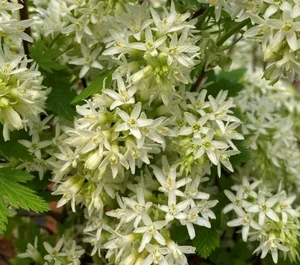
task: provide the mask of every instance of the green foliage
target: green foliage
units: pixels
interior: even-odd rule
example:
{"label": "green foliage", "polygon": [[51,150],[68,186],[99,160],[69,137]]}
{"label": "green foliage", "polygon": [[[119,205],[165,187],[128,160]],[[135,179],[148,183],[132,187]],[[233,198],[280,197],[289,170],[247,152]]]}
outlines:
{"label": "green foliage", "polygon": [[175,226],[170,229],[171,237],[176,243],[181,244],[189,240],[190,239],[186,226]]}
{"label": "green foliage", "polygon": [[75,108],[70,104],[72,98],[76,97],[76,92],[72,89],[74,81],[73,80],[73,76],[66,70],[61,71],[55,71],[55,73],[50,75],[46,75],[44,81],[44,85],[52,88],[51,92],[48,96],[46,103],[47,109],[51,110],[51,111],[59,116],[68,120],[72,120],[76,114]]}
{"label": "green foliage", "polygon": [[231,71],[222,71],[218,74],[218,78],[220,79],[223,78],[229,80],[233,82],[239,82],[243,77],[247,70],[248,69],[241,68],[240,69],[236,69]]}
{"label": "green foliage", "polygon": [[[18,159],[25,161],[32,161],[33,157],[32,156],[28,151],[27,148],[22,145],[17,141],[20,139],[27,139],[28,135],[25,131],[21,130],[23,131],[15,131],[10,133],[10,141],[4,141],[3,137],[0,137],[0,155],[5,158],[9,159],[13,158]],[[2,126],[0,126],[0,130],[2,131]]]}
{"label": "green foliage", "polygon": [[207,86],[208,93],[214,97],[216,97],[220,90],[228,90],[228,95],[229,97],[233,97],[237,95],[244,87],[241,83],[238,82],[243,76],[247,70],[243,69],[235,69],[237,70],[227,71],[222,71],[217,75],[212,71],[209,72],[205,75],[208,77],[207,82],[211,82],[211,84]]}
{"label": "green foliage", "polygon": [[81,101],[82,100],[87,98],[94,94],[99,93],[100,93],[104,86],[109,87],[111,83],[112,77],[112,75],[115,70],[116,69],[113,69],[108,71],[94,78],[89,86],[87,87],[78,95],[72,100],[71,104],[75,104]]}
{"label": "green foliage", "polygon": [[47,185],[52,182],[51,181],[52,176],[50,172],[49,171],[45,173],[44,178],[40,181],[36,181],[36,179],[34,179],[26,183],[26,186],[31,189],[35,191],[36,191],[37,195],[43,199],[47,202],[52,202],[57,201],[61,198],[60,197],[59,195],[52,195],[50,191],[48,190],[47,189]]}
{"label": "green foliage", "polygon": [[56,71],[61,70],[65,68],[65,66],[60,64],[56,62],[56,58],[60,56],[63,53],[57,49],[53,49],[46,46],[45,42],[43,40],[39,40],[35,42],[34,42],[33,46],[30,46],[30,56],[34,59],[41,69],[49,73],[53,73],[53,71]]}
{"label": "green foliage", "polygon": [[[219,248],[214,251],[210,256],[209,258],[211,262],[215,265],[246,265],[255,264],[249,260],[253,259],[253,254],[252,256],[253,249],[248,247],[250,245],[240,240],[236,241],[238,242],[234,242],[234,244],[233,248],[229,248],[225,249]],[[256,258],[255,256],[254,259]]]}
{"label": "green foliage", "polygon": [[238,149],[240,152],[239,154],[235,155],[230,158],[230,162],[232,163],[233,167],[240,166],[244,163],[252,159],[252,154],[251,150],[246,147],[243,142],[236,142],[235,144]]}
{"label": "green foliage", "polygon": [[49,95],[46,103],[47,109],[65,119],[72,120],[76,114],[75,110],[70,104],[71,99],[76,96],[76,92],[72,88],[74,79],[71,73],[67,70],[65,65],[59,64],[56,60],[63,52],[56,48],[47,47],[45,42],[43,40],[39,40],[33,44],[30,48],[30,55],[35,61],[38,65],[40,70],[44,76],[44,80],[43,84],[47,87],[51,87],[51,91]]}
{"label": "green foliage", "polygon": [[26,210],[32,210],[36,212],[41,212],[48,211],[49,207],[47,203],[37,196],[35,192],[27,187],[21,184],[33,179],[34,177],[28,173],[23,171],[9,168],[1,168],[0,171],[0,226],[0,233],[4,232],[7,222],[8,210],[4,202],[4,198],[13,206],[17,208],[22,208]]}
{"label": "green foliage", "polygon": [[204,258],[208,258],[214,249],[215,250],[220,244],[220,237],[216,229],[210,228],[201,227],[196,229],[196,236],[193,240],[193,245],[196,249],[196,251],[200,256]]}

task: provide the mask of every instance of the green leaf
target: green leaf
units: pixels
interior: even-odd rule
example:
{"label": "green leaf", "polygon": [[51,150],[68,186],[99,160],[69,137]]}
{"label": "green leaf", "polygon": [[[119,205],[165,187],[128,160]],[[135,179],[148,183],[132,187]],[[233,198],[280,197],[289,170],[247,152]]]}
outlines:
{"label": "green leaf", "polygon": [[242,78],[246,71],[245,69],[235,69],[237,70],[227,71],[222,71],[217,75],[216,75],[210,71],[205,74],[206,77],[208,74],[208,78],[207,82],[211,81],[213,83],[207,87],[208,93],[214,97],[216,97],[220,91],[221,90],[228,90],[228,97],[233,97],[237,95],[244,87],[241,83],[239,83],[240,79]]}
{"label": "green leaf", "polygon": [[112,75],[115,70],[116,69],[112,69],[94,78],[89,86],[84,89],[83,91],[72,100],[71,104],[75,104],[82,100],[87,98],[94,94],[99,93],[101,92],[104,86],[104,82],[106,87],[109,87],[111,83],[112,77]]}
{"label": "green leaf", "polygon": [[237,148],[240,152],[240,153],[231,157],[230,156],[230,161],[233,166],[239,166],[244,163],[252,159],[252,154],[251,150],[246,147],[243,142],[245,141],[238,141],[240,142],[235,142],[235,144]]}
{"label": "green leaf", "polygon": [[224,71],[222,70],[218,75],[218,79],[224,78],[225,79],[235,82],[239,82],[244,75],[246,73],[247,69],[241,68],[240,69],[236,69],[231,71]]}
{"label": "green leaf", "polygon": [[2,199],[0,199],[0,234],[4,232],[5,231],[6,225],[8,221],[8,210]]}
{"label": "green leaf", "polygon": [[190,239],[186,226],[173,226],[170,231],[171,235],[171,237],[175,242],[180,244],[185,242],[189,240]]}
{"label": "green leaf", "polygon": [[228,90],[228,97],[233,97],[237,95],[243,88],[243,85],[239,83],[223,78],[221,78],[212,84],[207,87],[208,93],[214,97],[216,97],[221,90]]}
{"label": "green leaf", "polygon": [[39,40],[33,44],[29,49],[30,53],[30,56],[34,59],[41,69],[49,73],[53,73],[53,70],[57,70],[55,71],[61,70],[67,68],[63,65],[61,65],[55,60],[61,55],[61,51],[57,49],[53,49],[46,47],[45,43],[43,40]]}
{"label": "green leaf", "polygon": [[[19,159],[25,161],[31,161],[33,160],[33,156],[28,152],[27,148],[22,145],[17,141],[20,139],[28,139],[28,135],[25,131],[21,130],[23,131],[14,131],[10,133],[10,141],[4,141],[3,137],[0,137],[0,155],[7,159],[16,158],[14,159]],[[3,127],[0,124],[0,130],[1,132]]]}
{"label": "green leaf", "polygon": [[209,257],[209,256],[212,252],[214,250],[220,245],[220,237],[218,233],[215,229],[211,228],[209,228],[201,227],[196,230],[196,236],[193,240],[193,245],[196,249],[196,251],[201,257],[205,258]]}
{"label": "green leaf", "polygon": [[26,210],[32,210],[36,212],[40,212],[47,211],[50,209],[48,204],[36,195],[35,191],[32,190],[21,184],[33,179],[33,176],[32,176],[26,172],[19,170],[8,168],[0,168],[0,233],[4,232],[7,222],[8,211],[4,201],[4,198],[13,206],[17,208],[22,208]]}
{"label": "green leaf", "polygon": [[76,92],[72,88],[73,76],[66,70],[62,71],[56,72],[52,75],[47,75],[44,81],[44,85],[52,89],[47,99],[46,104],[47,108],[57,115],[68,120],[73,120],[76,113],[75,109],[70,103],[71,99],[76,96]]}

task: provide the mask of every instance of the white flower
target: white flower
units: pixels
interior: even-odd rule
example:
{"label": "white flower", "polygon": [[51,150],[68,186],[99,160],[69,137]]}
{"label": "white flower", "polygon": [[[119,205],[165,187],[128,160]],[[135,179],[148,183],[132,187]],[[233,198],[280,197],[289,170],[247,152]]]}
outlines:
{"label": "white flower", "polygon": [[46,147],[52,144],[52,142],[47,140],[43,141],[40,141],[39,135],[36,133],[35,132],[32,136],[32,141],[24,140],[19,140],[19,144],[20,143],[26,147],[30,153],[34,154],[37,158],[41,159],[42,157],[42,155],[41,150]]}
{"label": "white flower", "polygon": [[71,177],[57,188],[58,189],[51,194],[58,195],[63,195],[63,196],[58,202],[57,207],[60,207],[67,203],[67,202],[71,200],[71,206],[74,213],[76,211],[75,207],[76,201],[76,197],[80,190],[84,182],[84,178],[80,176],[73,176],[75,177]]}
{"label": "white flower", "polygon": [[185,126],[180,129],[178,133],[180,135],[186,135],[193,134],[193,137],[196,138],[201,138],[201,133],[204,134],[206,134],[209,130],[209,128],[204,126],[208,120],[209,119],[209,115],[205,115],[199,119],[197,118],[192,114],[188,112],[185,112],[184,115],[184,119],[188,124],[190,126]]}
{"label": "white flower", "polygon": [[261,181],[259,180],[252,181],[251,185],[248,178],[244,176],[242,179],[242,185],[235,185],[231,188],[236,191],[240,190],[243,190],[243,196],[246,200],[248,197],[257,198],[257,192],[255,191],[257,188],[261,183]]}
{"label": "white flower", "polygon": [[155,10],[151,8],[151,14],[158,33],[158,34],[162,36],[172,32],[178,31],[182,30],[186,28],[194,28],[194,26],[185,22],[190,16],[190,14],[188,13],[182,14],[179,16],[175,9],[175,5],[172,1],[169,14],[165,13],[162,19],[159,15]]}
{"label": "white flower", "polygon": [[1,0],[0,3],[0,13],[7,13],[8,9],[10,11],[15,11],[20,9],[23,8],[23,5],[17,3],[6,1],[8,0]]}
{"label": "white flower", "polygon": [[21,253],[17,255],[19,259],[20,258],[30,258],[36,262],[39,263],[43,262],[42,261],[42,257],[38,250],[38,238],[39,237],[35,236],[34,243],[34,245],[33,245],[29,243],[27,244],[27,248],[25,253]]}
{"label": "white flower", "polygon": [[111,170],[113,179],[114,178],[116,178],[117,174],[122,170],[122,166],[126,168],[127,170],[129,167],[129,166],[127,162],[124,158],[124,155],[120,153],[119,148],[116,144],[107,146],[105,147],[109,150],[107,150],[103,152],[103,156],[104,158],[100,164],[98,168],[99,170],[102,169],[106,170],[108,165],[110,165]]}
{"label": "white flower", "polygon": [[119,53],[119,58],[124,54],[131,54],[133,53],[135,49],[129,41],[129,37],[130,37],[127,31],[123,32],[119,32],[113,29],[109,31],[112,37],[111,40],[111,42],[106,45],[106,49],[107,48],[102,54],[111,56],[114,55],[118,55]]}
{"label": "white flower", "polygon": [[55,265],[60,265],[62,264],[60,260],[61,257],[63,257],[67,256],[67,254],[61,250],[64,243],[64,238],[60,238],[56,244],[54,248],[47,242],[45,242],[43,243],[44,247],[48,254],[45,256],[44,257],[45,260],[50,263],[54,261],[55,263]]}
{"label": "white flower", "polygon": [[155,166],[152,166],[153,172],[154,174],[161,186],[158,190],[162,192],[164,192],[169,193],[170,191],[174,192],[176,196],[184,197],[184,193],[178,189],[191,181],[192,180],[188,178],[184,178],[177,181],[176,179],[177,173],[176,174],[177,165],[175,165],[170,168],[168,172],[164,173],[162,170]]}
{"label": "white flower", "polygon": [[285,37],[288,43],[293,52],[299,48],[298,46],[296,32],[300,32],[300,22],[293,21],[300,16],[300,13],[293,14],[292,10],[292,6],[288,5],[288,3],[286,3],[285,7],[282,14],[282,18],[280,19],[271,19],[267,20],[267,24],[271,27],[277,30],[278,30],[274,36],[272,40],[272,46],[270,47],[276,47]]}
{"label": "white flower", "polygon": [[74,152],[68,145],[59,145],[58,147],[60,151],[60,153],[54,153],[53,155],[60,160],[64,162],[64,164],[60,167],[60,171],[63,171],[67,170],[71,165],[74,169],[77,165],[77,161],[79,157],[79,155]]}
{"label": "white flower", "polygon": [[[214,7],[215,13],[216,21],[220,21],[219,20],[221,16],[221,13],[223,9],[230,13],[230,9],[231,10],[228,3],[227,2],[231,3],[229,2],[231,1],[223,0],[197,0],[200,2],[204,2],[209,4],[209,5]],[[235,0],[234,2],[236,2]]]}
{"label": "white flower", "polygon": [[286,223],[288,220],[289,216],[294,217],[292,218],[299,217],[299,212],[298,212],[291,207],[291,204],[295,201],[296,197],[295,195],[293,196],[287,197],[285,192],[282,191],[279,195],[278,204],[275,209],[276,212],[281,213],[283,223]]}
{"label": "white flower", "polygon": [[141,252],[143,251],[145,247],[151,240],[153,238],[161,245],[166,245],[166,242],[164,238],[159,232],[158,230],[159,230],[164,227],[167,223],[166,221],[159,221],[153,222],[147,213],[142,217],[143,222],[146,226],[137,228],[132,232],[137,233],[142,233],[143,235],[138,251]]}
{"label": "white flower", "polygon": [[249,234],[250,228],[250,227],[256,229],[256,230],[260,230],[262,228],[252,219],[253,217],[253,213],[252,215],[248,213],[247,215],[243,210],[239,210],[237,213],[239,217],[226,223],[230,227],[243,226],[242,231],[242,237],[245,242],[246,242]]}
{"label": "white flower", "polygon": [[149,27],[148,26],[145,30],[145,43],[141,43],[141,42],[132,44],[131,47],[135,48],[135,49],[144,51],[148,53],[152,56],[154,56],[154,57],[158,55],[158,53],[157,49],[166,41],[166,37],[165,36],[158,39],[154,41],[154,40],[151,28]]}
{"label": "white flower", "polygon": [[82,43],[79,45],[81,46],[81,50],[83,57],[84,58],[75,58],[70,60],[68,64],[81,65],[83,66],[79,74],[79,78],[83,78],[87,73],[92,66],[92,68],[101,69],[99,70],[103,69],[103,67],[97,60],[98,57],[101,52],[101,48],[97,48],[97,47],[92,51],[85,45]]}
{"label": "white flower", "polygon": [[186,218],[181,220],[180,221],[181,224],[186,226],[190,237],[190,239],[192,239],[196,236],[195,231],[193,224],[195,224],[199,226],[203,226],[208,228],[212,227],[211,226],[210,222],[202,217],[199,216],[200,210],[200,208],[196,206],[185,212],[186,216]]}
{"label": "white flower", "polygon": [[187,107],[198,112],[201,116],[205,116],[206,113],[205,108],[206,110],[209,106],[210,108],[210,102],[205,101],[207,90],[203,89],[200,93],[194,92],[186,92],[186,95],[191,103],[186,105],[188,106]]}
{"label": "white flower", "polygon": [[215,150],[218,149],[225,149],[229,146],[225,143],[220,141],[216,141],[212,140],[214,137],[215,133],[213,129],[209,129],[205,138],[194,138],[193,141],[195,145],[200,147],[196,152],[194,156],[196,160],[197,159],[200,158],[205,153],[213,164],[216,165],[218,164],[218,159]]}
{"label": "white flower", "polygon": [[228,213],[229,211],[234,210],[236,213],[241,212],[242,208],[249,206],[249,202],[247,202],[244,198],[243,190],[238,188],[237,193],[235,196],[231,191],[227,190],[224,190],[224,192],[227,197],[231,202],[231,203],[226,206],[223,210],[224,213]]}
{"label": "white flower", "polygon": [[170,265],[176,262],[180,264],[180,265],[184,265],[188,264],[188,261],[185,255],[183,254],[194,254],[196,249],[194,247],[190,246],[181,246],[177,245],[174,241],[168,241],[167,243],[167,247],[168,247],[171,253],[167,256],[167,259]]}
{"label": "white flower", "polygon": [[166,213],[166,214],[165,218],[167,222],[173,221],[175,219],[174,218],[179,220],[184,219],[186,218],[186,214],[182,212],[190,205],[190,200],[185,200],[178,203],[176,203],[176,197],[175,193],[171,191],[168,195],[168,207],[167,205],[163,205],[159,207],[160,209]]}
{"label": "white flower", "polygon": [[203,182],[207,180],[206,178],[202,178],[199,176],[197,176],[196,178],[189,183],[187,183],[185,189],[184,194],[190,201],[192,207],[196,206],[194,200],[205,200],[209,199],[210,195],[210,194],[199,191],[199,185]]}
{"label": "white flower", "polygon": [[169,264],[166,259],[165,257],[169,252],[168,248],[165,247],[161,248],[157,247],[159,246],[154,246],[150,244],[147,244],[146,246],[146,250],[150,253],[142,263],[141,265],[149,265],[154,264],[163,265],[167,265]]}
{"label": "white flower", "polygon": [[140,118],[141,113],[142,105],[139,101],[132,110],[130,117],[125,111],[120,110],[122,109],[117,109],[117,113],[121,118],[124,122],[125,123],[118,124],[115,129],[115,131],[125,131],[129,130],[132,135],[138,139],[140,139],[142,136],[141,132],[141,128],[150,125],[153,121],[154,120]]}
{"label": "white flower", "polygon": [[80,258],[85,252],[85,251],[82,247],[77,245],[75,240],[69,240],[69,242],[65,242],[64,249],[67,255],[68,262],[70,259],[70,263],[67,264],[74,265],[81,265]]}
{"label": "white flower", "polygon": [[199,57],[200,53],[199,54],[200,47],[197,46],[192,43],[192,40],[189,35],[189,30],[185,29],[179,38],[178,35],[175,31],[173,34],[170,42],[169,47],[163,46],[158,48],[162,51],[167,54],[168,54],[168,65],[170,65],[174,62],[172,61],[175,60],[182,65],[186,67],[192,67],[198,62],[194,59],[198,57]]}
{"label": "white flower", "polygon": [[276,196],[274,196],[266,200],[265,196],[264,196],[263,192],[259,192],[258,197],[257,204],[251,206],[246,208],[246,211],[252,213],[259,213],[259,225],[262,226],[265,224],[265,220],[266,216],[272,220],[276,222],[279,222],[279,218],[272,208],[278,201],[278,197]]}
{"label": "white flower", "polygon": [[142,219],[143,214],[147,214],[147,212],[152,205],[152,202],[145,202],[144,193],[143,189],[142,188],[138,188],[136,191],[136,193],[137,201],[131,198],[123,198],[125,205],[132,209],[133,212],[129,219],[126,220],[126,222],[131,222],[129,221],[134,220],[134,227],[137,228],[139,224]]}
{"label": "white flower", "polygon": [[88,16],[81,16],[81,17],[77,19],[73,17],[69,16],[68,17],[69,21],[70,19],[71,24],[65,28],[63,28],[61,32],[64,34],[68,34],[67,35],[73,32],[75,32],[75,38],[77,42],[77,43],[81,43],[83,37],[86,35],[92,36],[93,34],[93,33],[89,27],[88,24],[89,20]]}
{"label": "white flower", "polygon": [[129,86],[129,89],[127,90],[124,82],[122,78],[120,77],[117,78],[118,88],[118,93],[110,89],[103,89],[102,92],[106,94],[114,100],[115,101],[111,104],[110,109],[111,110],[115,109],[115,108],[123,105],[127,105],[134,104],[135,102],[134,95],[137,89],[133,86]]}
{"label": "white flower", "polygon": [[254,253],[262,251],[261,252],[261,258],[265,258],[269,251],[271,252],[272,258],[275,264],[276,263],[278,262],[278,250],[280,250],[284,252],[288,252],[289,250],[289,248],[288,248],[282,244],[281,245],[281,240],[278,238],[273,234],[271,234],[268,240],[264,242],[262,242],[260,246],[256,249],[255,249]]}
{"label": "white flower", "polygon": [[16,129],[18,130],[33,124],[27,121],[32,119],[35,120],[38,115],[44,111],[46,96],[50,91],[43,88],[41,73],[36,70],[36,66],[32,64],[31,68],[27,68],[27,62],[26,58],[20,55],[13,55],[9,49],[9,46],[4,44],[2,49],[0,49],[0,121],[3,125],[3,135],[5,141],[9,140],[9,132]]}

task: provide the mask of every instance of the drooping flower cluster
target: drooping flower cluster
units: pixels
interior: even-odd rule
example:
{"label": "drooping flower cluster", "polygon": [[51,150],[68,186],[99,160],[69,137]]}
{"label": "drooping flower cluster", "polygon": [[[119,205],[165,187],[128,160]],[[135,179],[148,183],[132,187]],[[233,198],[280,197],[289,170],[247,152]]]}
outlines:
{"label": "drooping flower cluster", "polygon": [[230,14],[231,18],[239,22],[249,19],[252,25],[245,33],[244,37],[253,38],[261,42],[262,47],[264,54],[264,60],[269,64],[263,76],[275,82],[282,76],[289,78],[290,81],[293,81],[296,73],[300,73],[299,55],[300,23],[300,9],[299,2],[295,0],[277,1],[270,0],[248,1],[243,1],[237,0],[233,1],[223,0],[212,1],[208,0],[197,0],[202,3],[207,3],[215,8],[216,19],[219,20],[221,15],[221,11],[224,10]]}
{"label": "drooping flower cluster", "polygon": [[1,1],[0,8],[0,29],[1,43],[8,45],[11,49],[15,51],[20,49],[21,45],[21,40],[25,40],[31,42],[32,42],[32,38],[26,33],[25,34],[25,29],[29,27],[33,22],[30,20],[19,20],[19,10],[22,9],[23,5],[19,4],[18,1],[9,1],[5,0]]}
{"label": "drooping flower cluster", "polygon": [[[66,129],[59,142],[58,149],[49,160],[55,174],[53,180],[57,183],[54,194],[63,195],[57,206],[61,206],[70,201],[74,212],[77,205],[84,205],[87,209],[86,213],[88,221],[85,231],[90,235],[85,240],[94,246],[93,254],[104,249],[108,250],[106,258],[120,264],[132,264],[127,260],[137,260],[151,263],[155,258],[174,264],[188,264],[185,256],[179,253],[191,253],[194,248],[177,246],[170,236],[170,227],[179,224],[186,226],[192,239],[195,235],[194,225],[210,227],[209,219],[216,217],[210,209],[217,202],[208,200],[211,195],[197,191],[203,175],[210,173],[211,166],[217,166],[220,176],[222,164],[232,172],[229,156],[239,153],[233,142],[244,138],[234,130],[240,125],[240,121],[233,116],[230,109],[234,106],[232,99],[226,100],[227,93],[222,90],[216,98],[209,96],[206,101],[206,91],[185,94],[180,92],[176,96],[181,100],[175,100],[167,107],[158,100],[149,105],[147,101],[143,101],[141,93],[135,86],[126,86],[122,78],[118,77],[114,87],[103,89],[101,94],[97,94],[83,105],[77,107],[77,112],[81,117],[76,120],[73,129]],[[115,209],[116,200],[120,208]],[[155,103],[157,111],[152,111]],[[138,260],[138,252],[143,254]]]}
{"label": "drooping flower cluster", "polygon": [[270,252],[274,263],[277,263],[279,254],[282,252],[285,258],[287,256],[293,260],[299,257],[297,250],[299,245],[297,237],[299,236],[299,210],[294,209],[292,205],[296,198],[295,195],[290,196],[283,190],[279,190],[275,195],[257,180],[251,181],[245,175],[240,185],[234,185],[232,189],[234,193],[225,189],[225,194],[231,202],[224,209],[224,214],[233,210],[237,218],[228,222],[227,225],[231,227],[241,227],[242,237],[244,241],[259,241],[259,246],[255,249],[254,253],[260,253],[262,259]]}
{"label": "drooping flower cluster", "polygon": [[[254,163],[248,165],[252,171],[258,170],[254,175],[257,175],[265,180],[272,181],[277,186],[279,180],[284,179],[295,186],[299,189],[300,185],[298,171],[299,173],[299,166],[300,150],[297,143],[296,133],[293,119],[289,114],[297,111],[298,102],[292,97],[294,101],[286,100],[291,98],[285,84],[280,82],[274,86],[268,85],[266,81],[261,79],[262,74],[259,72],[246,76],[244,80],[245,89],[234,99],[238,107],[242,114],[243,125],[241,130],[246,137],[246,142],[253,151],[254,155]],[[283,106],[283,100],[286,101]]]}
{"label": "drooping flower cluster", "polygon": [[19,11],[23,6],[15,1],[1,1],[0,8],[0,34],[1,38],[0,42],[1,46],[0,53],[0,121],[3,126],[3,136],[5,141],[10,140],[10,131],[17,130],[24,128],[30,127],[29,121],[35,119],[40,113],[44,112],[45,102],[49,90],[46,90],[42,84],[43,79],[40,72],[37,69],[36,65],[28,66],[30,62],[23,53],[22,40],[32,42],[32,38],[24,30],[33,23],[29,20],[19,20]]}
{"label": "drooping flower cluster", "polygon": [[10,131],[17,130],[24,128],[30,127],[29,120],[35,120],[38,115],[44,111],[45,103],[49,90],[46,90],[42,84],[42,78],[40,72],[35,69],[34,64],[29,70],[27,67],[28,61],[25,56],[17,55],[13,55],[9,50],[7,46],[4,46],[4,50],[0,50],[0,121],[3,125],[3,136],[5,140],[9,140]]}
{"label": "drooping flower cluster", "polygon": [[80,257],[85,253],[84,249],[80,246],[76,244],[75,240],[68,239],[64,237],[58,240],[58,241],[54,247],[47,242],[43,242],[44,248],[47,254],[43,258],[42,253],[38,246],[38,237],[35,237],[34,245],[28,242],[26,252],[18,254],[18,257],[23,258],[30,258],[35,262],[39,264],[50,265],[80,265]]}
{"label": "drooping flower cluster", "polygon": [[194,34],[194,20],[187,21],[191,14],[180,14],[176,12],[174,4],[172,4],[170,10],[164,9],[162,13],[157,13],[153,8],[148,8],[145,4],[141,6],[132,6],[128,5],[125,12],[119,16],[116,20],[114,28],[109,31],[111,36],[105,39],[106,49],[103,54],[112,58],[118,66],[114,74],[115,78],[120,77],[124,77],[128,83],[132,83],[140,92],[143,98],[152,101],[158,98],[162,100],[165,105],[168,105],[176,87],[182,84],[188,84],[192,82],[190,74],[194,66],[199,62],[200,48],[195,45],[200,38]]}
{"label": "drooping flower cluster", "polygon": [[125,196],[115,195],[119,208],[103,210],[96,212],[92,215],[87,217],[88,221],[84,231],[87,235],[85,241],[91,243],[93,247],[92,255],[98,252],[100,256],[102,250],[107,250],[105,257],[116,264],[178,264],[187,264],[187,259],[185,254],[191,254],[195,252],[193,246],[180,246],[175,243],[170,233],[171,228],[180,225],[186,226],[191,239],[195,237],[195,227],[200,226],[211,227],[209,219],[216,219],[215,215],[211,209],[218,202],[214,200],[209,200],[210,194],[199,191],[201,184],[207,178],[201,178],[201,176],[185,175],[180,176],[177,169],[178,165],[169,166],[165,156],[162,159],[162,168],[152,165],[150,170],[146,169],[141,175],[136,175],[135,179],[130,179],[127,183],[128,189]]}

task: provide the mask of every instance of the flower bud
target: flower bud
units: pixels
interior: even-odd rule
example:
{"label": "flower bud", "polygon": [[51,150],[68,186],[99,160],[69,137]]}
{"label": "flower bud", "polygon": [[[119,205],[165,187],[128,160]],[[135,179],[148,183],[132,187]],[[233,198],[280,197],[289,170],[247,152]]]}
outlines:
{"label": "flower bud", "polygon": [[102,156],[98,154],[100,153],[97,151],[93,153],[88,157],[88,158],[85,163],[85,168],[89,169],[90,170],[95,170],[99,165],[102,159]]}

